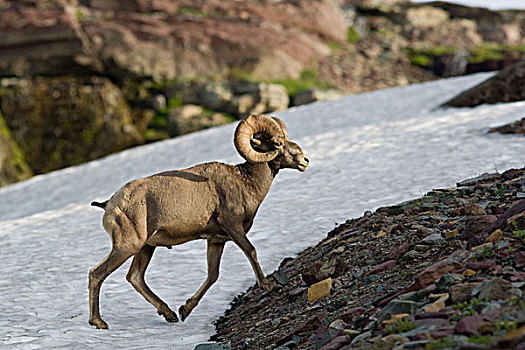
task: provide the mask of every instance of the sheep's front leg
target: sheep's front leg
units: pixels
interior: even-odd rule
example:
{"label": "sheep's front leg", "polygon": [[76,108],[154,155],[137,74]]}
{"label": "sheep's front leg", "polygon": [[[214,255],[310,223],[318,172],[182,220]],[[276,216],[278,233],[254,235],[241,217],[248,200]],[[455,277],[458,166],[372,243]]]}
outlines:
{"label": "sheep's front leg", "polygon": [[207,257],[208,273],[207,277],[205,281],[199,289],[192,297],[187,300],[185,305],[181,306],[179,309],[179,313],[182,321],[184,321],[207,291],[216,281],[218,279],[220,262],[224,246],[224,242],[219,243],[213,242],[208,239],[207,242]]}
{"label": "sheep's front leg", "polygon": [[275,286],[275,284],[271,282],[266,278],[258,261],[255,247],[251,243],[248,239],[241,225],[237,224],[233,224],[231,225],[224,225],[225,230],[237,246],[242,250],[249,260],[256,277],[257,283],[259,287],[267,291],[271,291]]}

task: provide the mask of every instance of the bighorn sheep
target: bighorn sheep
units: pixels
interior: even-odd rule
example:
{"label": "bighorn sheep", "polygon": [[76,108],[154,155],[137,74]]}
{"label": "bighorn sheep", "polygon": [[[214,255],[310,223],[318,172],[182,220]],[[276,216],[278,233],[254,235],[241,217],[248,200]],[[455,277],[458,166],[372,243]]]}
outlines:
{"label": "bighorn sheep", "polygon": [[225,242],[231,240],[244,252],[252,266],[259,287],[269,291],[274,286],[265,276],[258,262],[255,249],[246,236],[252,225],[256,212],[269,190],[273,180],[280,169],[289,168],[305,171],[309,162],[299,145],[289,140],[285,123],[278,118],[261,115],[252,115],[239,123],[235,131],[234,140],[235,148],[247,162],[233,166],[216,162],[200,164],[184,170],[167,171],[151,176],[131,181],[121,188],[105,203],[93,202],[92,205],[105,209],[102,223],[112,241],[112,249],[108,256],[89,272],[89,282],[90,324],[103,329],[109,328],[99,315],[99,294],[102,282],[129,258],[135,256],[126,278],[140,294],[157,309],[159,315],[163,315],[168,322],[178,322],[178,317],[145,283],[144,274],[156,247],[161,246],[169,247],[198,239],[207,239],[207,256],[208,276],[199,289],[178,311],[183,322],[219,276],[219,265]]}

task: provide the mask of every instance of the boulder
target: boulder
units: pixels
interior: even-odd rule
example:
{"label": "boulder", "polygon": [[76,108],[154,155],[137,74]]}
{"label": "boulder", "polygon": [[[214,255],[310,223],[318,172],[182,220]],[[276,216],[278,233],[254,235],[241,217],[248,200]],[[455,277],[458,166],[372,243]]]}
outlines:
{"label": "boulder", "polygon": [[168,134],[172,137],[182,135],[199,130],[228,123],[234,120],[220,113],[215,113],[204,110],[202,107],[194,105],[185,105],[180,107],[174,108],[168,110]]}
{"label": "boulder", "polygon": [[298,93],[293,97],[293,105],[297,106],[314,102],[318,102],[338,99],[344,96],[343,94],[337,91],[333,90],[329,90],[323,91],[316,88],[312,88]]}
{"label": "boulder", "polygon": [[504,69],[496,75],[468,90],[461,93],[444,104],[445,106],[456,107],[473,107],[485,103],[489,104],[518,101],[525,99],[525,61],[521,61],[510,66]]}
{"label": "boulder", "polygon": [[94,77],[77,78],[69,77],[38,77],[30,79],[4,79],[0,87],[0,108],[13,137],[26,157],[26,161],[35,173],[42,173],[92,160],[142,143],[142,137],[133,124],[131,110],[118,88],[106,78]]}

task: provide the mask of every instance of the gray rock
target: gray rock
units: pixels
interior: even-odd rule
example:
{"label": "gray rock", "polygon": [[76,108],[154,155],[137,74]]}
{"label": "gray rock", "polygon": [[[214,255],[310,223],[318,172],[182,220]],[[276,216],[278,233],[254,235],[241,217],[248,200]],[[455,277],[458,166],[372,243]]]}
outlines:
{"label": "gray rock", "polygon": [[231,346],[227,344],[211,343],[207,343],[203,344],[199,344],[195,346],[194,350],[231,350]]}
{"label": "gray rock", "polygon": [[212,110],[224,110],[225,106],[231,101],[233,96],[233,92],[227,84],[211,83],[212,84],[207,84],[202,87],[198,95],[200,104],[203,106]]}
{"label": "gray rock", "polygon": [[343,94],[339,92],[334,90],[330,90],[322,91],[316,88],[311,88],[304,91],[299,92],[294,96],[293,100],[292,105],[297,106],[306,104],[314,102],[318,102],[338,99],[344,96]]}
{"label": "gray rock", "polygon": [[445,106],[460,107],[473,107],[485,103],[493,104],[503,102],[519,101],[525,99],[525,79],[523,79],[525,72],[525,61],[521,61],[504,69],[499,73],[480,84],[468,90],[461,93],[444,104]]}
{"label": "gray rock", "polygon": [[370,338],[371,336],[371,331],[367,331],[357,336],[352,340],[351,344],[359,344],[359,342],[364,341]]}
{"label": "gray rock", "polygon": [[445,242],[445,240],[441,235],[440,233],[433,233],[435,234],[431,234],[423,239],[422,241],[425,243],[430,244],[441,244]]}
{"label": "gray rock", "polygon": [[207,113],[202,107],[194,105],[186,105],[168,110],[168,133],[171,137],[186,134],[195,131],[228,123],[232,121],[230,118],[220,113]]}

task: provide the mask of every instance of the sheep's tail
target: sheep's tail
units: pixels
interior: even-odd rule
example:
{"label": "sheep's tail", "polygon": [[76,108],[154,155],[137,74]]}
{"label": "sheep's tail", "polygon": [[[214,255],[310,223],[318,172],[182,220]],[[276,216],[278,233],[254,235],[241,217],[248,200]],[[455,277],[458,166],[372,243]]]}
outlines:
{"label": "sheep's tail", "polygon": [[106,208],[107,202],[108,202],[107,200],[103,202],[99,202],[95,201],[91,202],[91,206],[99,207],[105,210]]}

